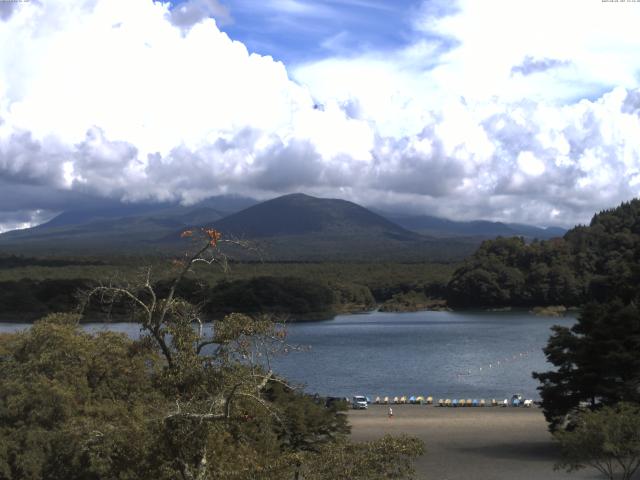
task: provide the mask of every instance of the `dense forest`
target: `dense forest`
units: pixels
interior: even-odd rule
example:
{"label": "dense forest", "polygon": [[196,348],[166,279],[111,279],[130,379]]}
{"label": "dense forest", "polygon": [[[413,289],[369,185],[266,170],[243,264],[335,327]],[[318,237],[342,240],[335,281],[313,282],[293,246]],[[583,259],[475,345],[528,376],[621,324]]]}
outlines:
{"label": "dense forest", "polygon": [[[574,452],[583,464],[585,455],[589,463],[595,457],[609,461],[615,456],[611,446],[614,438],[627,439],[617,451],[633,463],[639,458],[637,450],[624,450],[625,446],[638,441],[623,435],[630,430],[634,414],[626,421],[622,412],[626,404],[635,413],[640,401],[640,289],[640,200],[633,201],[595,215],[589,226],[576,227],[559,240],[529,246],[516,241],[501,240],[485,245],[470,262],[456,273],[451,283],[460,288],[464,278],[480,277],[497,279],[489,289],[491,301],[498,303],[507,298],[520,302],[581,304],[580,314],[575,324],[570,327],[555,326],[544,352],[553,369],[532,374],[539,382],[543,408],[551,430],[556,432],[566,454],[567,445],[579,446]],[[582,428],[590,417],[586,410],[604,412],[603,420],[591,427],[591,435]],[[483,267],[482,261],[493,254],[496,268],[488,274]],[[463,298],[461,289],[456,291],[457,299]],[[613,431],[610,425],[619,425]],[[581,441],[587,438],[588,445]]]}
{"label": "dense forest", "polygon": [[6,281],[0,282],[0,311],[2,315],[1,319],[7,321],[15,320],[16,321],[36,319],[48,313],[57,312],[69,312],[75,310],[78,304],[77,292],[95,285],[93,281],[82,279],[59,279],[53,280],[49,279],[39,280],[22,279],[17,281]]}
{"label": "dense forest", "polygon": [[375,301],[368,288],[355,285],[321,283],[295,277],[257,277],[248,280],[226,281],[220,282],[211,292],[204,308],[207,313],[217,316],[239,311],[246,313],[270,313],[284,315],[290,314],[296,319],[317,319],[330,318],[341,311],[368,310],[375,306]]}
{"label": "dense forest", "polygon": [[[397,298],[409,298],[443,297],[447,282],[455,268],[455,264],[415,263],[290,263],[251,262],[247,263],[232,263],[228,271],[197,266],[178,285],[180,297],[201,305],[212,318],[232,311],[248,313],[271,313],[297,320],[330,318],[339,313],[371,310],[378,304],[397,305]],[[141,274],[150,269],[160,277],[155,286],[162,290],[168,283],[166,276],[171,271],[161,264],[162,259],[138,258],[122,262],[117,259],[109,259],[109,263],[101,264],[80,260],[59,260],[67,266],[46,266],[46,260],[26,257],[12,257],[12,262],[24,266],[0,269],[0,310],[4,321],[32,320],[48,313],[74,311],[78,304],[77,293],[104,282],[124,285],[137,283]],[[89,316],[104,318],[104,313],[96,306]],[[115,308],[107,312],[115,318],[124,308]]]}
{"label": "dense forest", "polygon": [[[258,277],[247,280],[223,281],[211,287],[205,282],[185,278],[179,283],[177,291],[181,298],[203,306],[203,310],[213,319],[233,312],[275,314],[281,316],[292,316],[297,320],[330,318],[339,312],[355,310],[365,310],[373,308],[375,302],[368,288],[349,285],[334,285],[293,277]],[[98,282],[86,279],[25,281],[0,282],[0,307],[6,319],[25,320],[35,319],[52,312],[74,312],[78,305],[78,293],[99,286]],[[90,304],[86,318],[97,320],[118,320],[128,312],[128,303],[124,300],[111,305],[106,310],[97,303]],[[169,289],[168,282],[161,281],[154,284],[154,288],[163,293]]]}
{"label": "dense forest", "polygon": [[89,266],[92,265],[94,266],[106,264],[103,261],[97,260],[60,259],[56,258],[39,258],[27,257],[20,255],[9,255],[5,256],[0,256],[0,269],[4,269],[21,268],[34,266],[47,267]]}
{"label": "dense forest", "polygon": [[449,304],[455,307],[489,307],[516,306],[527,307],[553,305],[580,306],[588,300],[602,300],[615,296],[627,301],[633,295],[640,280],[640,200],[635,199],[614,209],[604,211],[594,216],[589,226],[578,226],[566,233],[563,238],[527,243],[522,238],[501,238],[484,242],[474,255],[469,258],[454,274],[447,288],[447,299]]}

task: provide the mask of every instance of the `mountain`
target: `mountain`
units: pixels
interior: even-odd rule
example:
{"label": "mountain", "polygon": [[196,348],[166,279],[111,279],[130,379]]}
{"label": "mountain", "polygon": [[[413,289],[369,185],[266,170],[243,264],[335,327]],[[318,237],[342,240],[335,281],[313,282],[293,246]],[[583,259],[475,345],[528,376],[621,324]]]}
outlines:
{"label": "mountain", "polygon": [[298,193],[279,197],[248,208],[214,223],[215,227],[222,232],[248,238],[263,238],[294,235],[328,235],[375,234],[390,238],[409,241],[418,239],[419,235],[403,228],[389,220],[359,205],[348,201],[336,199],[324,199]]}
{"label": "mountain", "polygon": [[162,219],[172,219],[181,224],[186,224],[211,221],[252,206],[258,203],[255,199],[243,197],[227,195],[209,198],[190,206],[183,206],[174,202],[130,204],[118,202],[111,202],[99,207],[83,208],[81,207],[63,212],[49,221],[34,228],[45,229],[75,225],[79,225],[101,221],[120,220],[125,218],[152,217]]}
{"label": "mountain", "polygon": [[[108,204],[98,208],[77,208],[60,214],[49,222],[30,229],[12,231],[0,235],[0,248],[7,253],[65,254],[69,255],[102,253],[133,254],[173,253],[185,250],[186,244],[179,234],[187,229],[210,227],[218,229],[228,238],[248,239],[258,246],[264,260],[316,261],[388,260],[403,261],[450,260],[460,259],[472,253],[484,238],[519,235],[544,238],[545,230],[532,227],[486,222],[455,222],[434,217],[384,216],[349,201],[318,198],[299,193],[280,197],[260,203],[243,197],[214,197],[188,207],[172,204]],[[233,252],[235,258],[246,258],[246,251]]]}
{"label": "mountain", "polygon": [[[345,200],[318,198],[299,193],[282,196],[256,205],[214,222],[212,226],[221,232],[225,238],[235,238],[251,240],[257,245],[263,259],[269,260],[308,261],[339,260],[412,260],[460,258],[472,252],[478,242],[452,242],[429,238],[408,230],[361,206]],[[178,242],[179,232],[175,232],[166,241]],[[242,252],[234,252],[242,256]]]}
{"label": "mountain", "polygon": [[536,238],[545,239],[560,237],[565,234],[567,230],[557,227],[542,228],[523,224],[495,222],[481,220],[462,222],[424,215],[415,216],[394,214],[382,214],[388,219],[407,229],[423,234],[438,237],[471,237],[488,238],[520,236],[530,239]]}
{"label": "mountain", "polygon": [[113,252],[136,253],[158,249],[157,242],[171,233],[194,224],[209,225],[215,221],[243,208],[256,204],[257,200],[233,196],[221,196],[210,198],[191,206],[183,206],[174,203],[144,204],[133,204],[109,203],[99,207],[85,208],[81,207],[63,212],[50,221],[32,228],[12,231],[0,235],[0,248],[13,251],[39,251],[70,254],[79,253]]}

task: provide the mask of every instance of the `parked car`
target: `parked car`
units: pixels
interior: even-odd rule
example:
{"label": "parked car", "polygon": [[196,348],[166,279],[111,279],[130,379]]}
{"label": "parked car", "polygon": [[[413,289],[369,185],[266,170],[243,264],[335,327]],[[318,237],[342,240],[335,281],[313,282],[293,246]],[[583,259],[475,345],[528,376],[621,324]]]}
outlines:
{"label": "parked car", "polygon": [[353,396],[352,399],[352,408],[355,409],[366,409],[368,408],[368,404],[367,399],[365,396]]}

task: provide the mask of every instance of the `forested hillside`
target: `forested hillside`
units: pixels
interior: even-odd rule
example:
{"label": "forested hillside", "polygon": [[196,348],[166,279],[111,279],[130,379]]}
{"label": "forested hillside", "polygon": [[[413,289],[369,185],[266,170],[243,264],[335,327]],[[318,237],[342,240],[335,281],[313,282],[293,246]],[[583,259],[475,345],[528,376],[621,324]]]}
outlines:
{"label": "forested hillside", "polygon": [[[397,296],[417,292],[420,296],[443,298],[446,285],[457,264],[435,263],[336,263],[324,262],[280,263],[260,262],[242,263],[232,262],[229,271],[198,266],[180,284],[180,296],[194,303],[205,305],[208,313],[217,315],[229,310],[230,306],[241,312],[258,312],[282,314],[292,319],[328,318],[337,313],[368,310]],[[135,283],[150,269],[158,278],[158,287],[167,282],[172,271],[166,268],[167,258],[105,258],[104,265],[85,259],[46,259],[9,256],[0,259],[0,317],[6,321],[33,320],[49,313],[74,311],[78,305],[77,292],[106,281],[121,284]],[[331,301],[317,300],[327,298],[326,289],[331,291]],[[199,277],[197,283],[192,276]]]}
{"label": "forested hillside", "polygon": [[448,286],[448,304],[458,307],[481,306],[485,307],[518,306],[524,307],[554,305],[578,306],[588,300],[598,300],[615,297],[627,301],[633,296],[640,281],[640,200],[635,199],[614,209],[604,211],[594,216],[589,226],[579,226],[567,232],[562,238],[526,243],[522,238],[501,238],[484,242],[475,254],[464,263],[454,274]]}

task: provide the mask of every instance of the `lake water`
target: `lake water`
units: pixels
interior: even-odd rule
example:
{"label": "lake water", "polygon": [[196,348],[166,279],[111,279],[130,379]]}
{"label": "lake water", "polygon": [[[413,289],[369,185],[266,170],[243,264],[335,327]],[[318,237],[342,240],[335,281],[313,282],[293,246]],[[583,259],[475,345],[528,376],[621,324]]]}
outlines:
{"label": "lake water", "polygon": [[[291,381],[305,386],[306,391],[335,396],[362,394],[370,396],[431,395],[437,398],[504,398],[520,392],[529,398],[539,398],[531,372],[548,370],[551,366],[546,362],[542,349],[546,345],[552,324],[569,326],[575,322],[574,317],[558,318],[538,317],[525,312],[437,312],[391,313],[374,312],[360,315],[341,315],[329,321],[289,324],[288,342],[306,347],[275,360],[273,369]],[[90,331],[105,329],[123,332],[136,337],[140,326],[130,323],[87,324],[83,327]],[[0,324],[0,332],[28,328],[25,324]]]}

